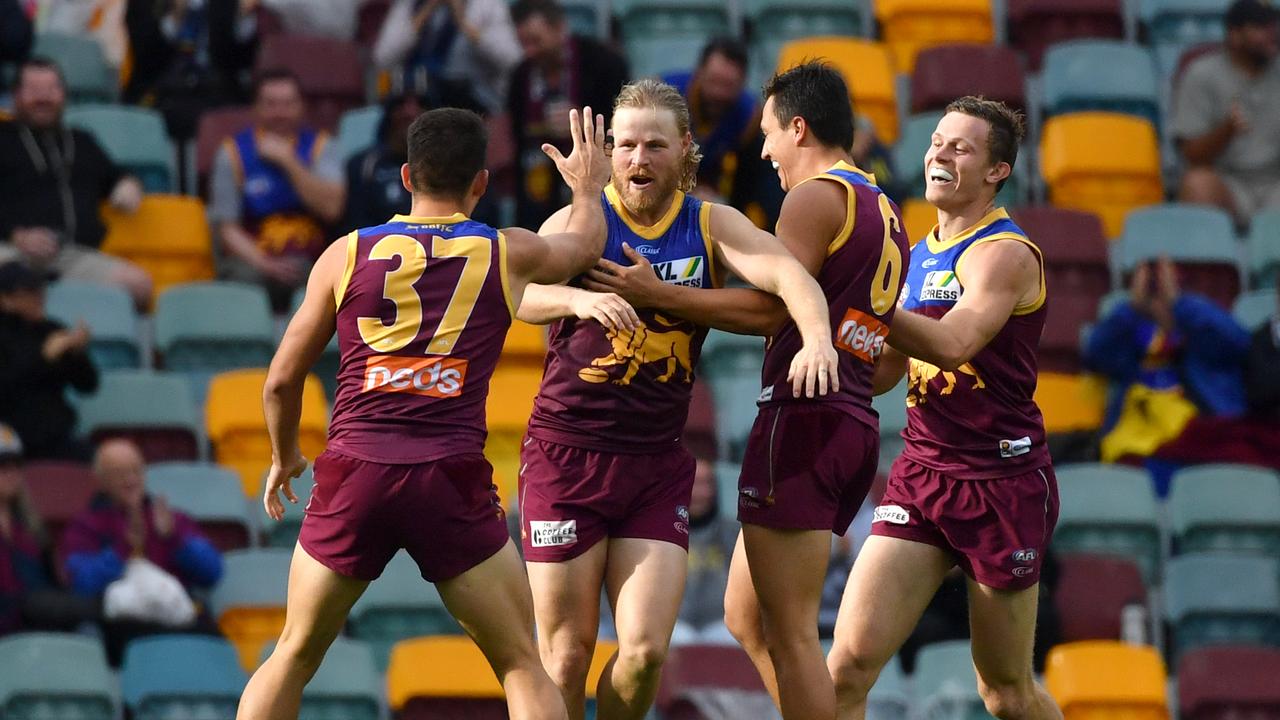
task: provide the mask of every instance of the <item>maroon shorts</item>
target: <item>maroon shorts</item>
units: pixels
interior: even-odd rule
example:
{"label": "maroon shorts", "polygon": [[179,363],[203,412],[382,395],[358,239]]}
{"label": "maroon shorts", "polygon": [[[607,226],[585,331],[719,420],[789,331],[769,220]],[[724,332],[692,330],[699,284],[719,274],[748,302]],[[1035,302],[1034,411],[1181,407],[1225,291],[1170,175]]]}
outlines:
{"label": "maroon shorts", "polygon": [[988,480],[959,480],[901,457],[894,464],[882,499],[873,516],[872,534],[931,544],[952,553],[961,569],[978,583],[1001,590],[1022,590],[1039,581],[1043,555],[1048,548],[1059,512],[1058,488],[1051,464],[1020,475]]}
{"label": "maroon shorts", "polygon": [[876,475],[879,444],[879,432],[860,420],[831,405],[819,403],[792,403],[767,406],[760,409],[747,441],[739,482],[738,517],[741,522],[777,529],[828,530],[843,536],[866,496]]}
{"label": "maroon shorts", "polygon": [[309,555],[338,574],[368,581],[376,580],[395,553],[403,547],[416,562],[425,580],[435,583],[456,577],[498,552],[509,540],[505,517],[492,482],[492,468],[481,454],[458,455],[420,464],[383,464],[356,459],[327,450],[314,460],[315,481],[298,540]]}
{"label": "maroon shorts", "polygon": [[610,453],[583,449],[527,437],[522,447],[519,498],[522,543],[525,560],[537,562],[563,562],[573,559],[607,537],[653,539],[688,548],[688,512],[695,472],[695,459],[682,445],[660,453],[648,454]]}

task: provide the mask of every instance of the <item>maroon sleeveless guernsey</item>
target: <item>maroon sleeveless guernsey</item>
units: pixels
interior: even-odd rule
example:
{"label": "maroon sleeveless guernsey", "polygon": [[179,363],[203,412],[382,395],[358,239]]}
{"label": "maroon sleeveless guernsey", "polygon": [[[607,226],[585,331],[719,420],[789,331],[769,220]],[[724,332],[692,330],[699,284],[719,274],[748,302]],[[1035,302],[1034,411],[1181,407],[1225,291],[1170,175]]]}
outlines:
{"label": "maroon sleeveless guernsey", "polygon": [[878,415],[871,406],[873,373],[877,358],[881,354],[902,286],[910,250],[898,209],[876,185],[874,177],[843,161],[813,178],[839,182],[847,191],[846,223],[830,245],[817,279],[827,299],[837,355],[840,391],[812,399],[792,397],[792,384],[787,378],[793,357],[804,345],[797,325],[790,318],[769,342],[765,355],[759,406],[788,402],[820,402],[835,406],[878,430]]}
{"label": "maroon sleeveless guernsey", "polygon": [[[642,325],[637,331],[610,331],[596,321],[565,317],[552,325],[542,385],[534,406],[527,433],[536,439],[590,450],[618,453],[657,453],[679,444],[687,417],[695,369],[707,329],[690,322],[644,309],[636,309]],[[660,278],[668,283],[704,288],[716,286],[709,230],[711,204],[677,191],[667,214],[654,226],[642,226],[629,215],[611,184],[602,195],[607,227],[607,238],[603,257],[624,266],[632,264],[621,251],[624,241],[649,260]]]}
{"label": "maroon sleeveless guernsey", "polygon": [[507,277],[505,237],[495,229],[459,214],[443,218],[396,216],[386,224],[353,232],[348,236],[345,274],[335,293],[340,363],[328,448],[344,455],[373,462],[400,464],[427,462],[455,454],[483,452],[486,435],[485,406],[489,385],[514,313]]}
{"label": "maroon sleeveless guernsey", "polygon": [[908,423],[903,433],[905,458],[958,479],[995,479],[1027,473],[1050,463],[1041,413],[1033,398],[1037,382],[1037,350],[1048,308],[1041,253],[1003,209],[996,209],[971,228],[944,242],[937,239],[937,227],[913,249],[902,309],[938,319],[949,311],[965,292],[957,271],[970,247],[987,242],[1012,241],[1025,243],[1034,252],[1041,267],[1041,293],[1033,303],[1017,308],[995,337],[966,364],[951,373],[912,357],[909,362],[907,407]]}

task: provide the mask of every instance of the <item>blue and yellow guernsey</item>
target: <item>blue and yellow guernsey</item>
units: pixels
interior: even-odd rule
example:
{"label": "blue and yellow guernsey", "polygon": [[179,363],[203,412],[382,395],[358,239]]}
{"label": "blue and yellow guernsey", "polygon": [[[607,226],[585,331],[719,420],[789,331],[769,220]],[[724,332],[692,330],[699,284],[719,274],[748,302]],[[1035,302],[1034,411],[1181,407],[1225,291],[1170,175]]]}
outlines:
{"label": "blue and yellow guernsey", "polygon": [[[566,318],[553,323],[542,384],[529,424],[529,435],[541,440],[598,451],[629,453],[653,453],[672,448],[679,442],[687,416],[696,365],[707,329],[678,318],[664,316],[647,309],[636,309],[642,323],[636,331],[608,330],[596,321]],[[665,216],[651,227],[642,225],[628,213],[612,184],[602,194],[607,230],[604,258],[625,266],[632,264],[622,251],[624,242],[648,259],[662,282],[698,288],[718,287],[710,229],[711,204],[677,191]]]}

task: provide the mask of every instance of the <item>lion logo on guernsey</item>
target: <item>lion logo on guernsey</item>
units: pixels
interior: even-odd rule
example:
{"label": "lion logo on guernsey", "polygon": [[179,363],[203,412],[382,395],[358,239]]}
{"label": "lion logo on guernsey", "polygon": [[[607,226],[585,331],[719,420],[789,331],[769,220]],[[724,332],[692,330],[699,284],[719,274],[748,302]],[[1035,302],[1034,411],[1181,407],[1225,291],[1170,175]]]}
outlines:
{"label": "lion logo on guernsey", "polygon": [[[589,367],[579,370],[578,375],[583,381],[597,384],[611,381],[617,385],[628,386],[643,365],[654,363],[665,364],[665,371],[655,378],[657,382],[667,383],[681,374],[685,384],[692,382],[691,334],[662,317],[655,315],[656,321],[668,325],[669,329],[656,329],[643,322],[635,331],[620,329],[607,331],[606,336],[612,345],[610,354],[594,359]],[[625,368],[620,377],[614,377],[610,370],[617,367]]]}
{"label": "lion logo on guernsey", "polygon": [[[955,372],[943,370],[937,366],[911,357],[909,361],[908,376],[908,388],[907,407],[915,407],[925,403],[930,392],[933,391],[942,396],[951,395],[957,386],[957,373],[973,377],[972,390],[980,390],[986,387],[985,383],[969,362],[957,367]],[[943,383],[940,388],[930,385],[941,376]]]}
{"label": "lion logo on guernsey", "polygon": [[406,393],[438,398],[447,398],[459,396],[464,386],[468,361],[464,359],[431,357],[422,358],[391,356],[373,356],[367,359],[364,384],[362,390],[366,392]]}

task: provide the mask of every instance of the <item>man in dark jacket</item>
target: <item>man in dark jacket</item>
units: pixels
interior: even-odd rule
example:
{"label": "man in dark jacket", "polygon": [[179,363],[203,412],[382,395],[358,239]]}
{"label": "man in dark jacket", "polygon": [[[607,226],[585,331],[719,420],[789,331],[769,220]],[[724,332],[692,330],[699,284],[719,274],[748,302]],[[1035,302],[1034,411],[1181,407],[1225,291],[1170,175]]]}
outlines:
{"label": "man in dark jacket", "polygon": [[21,439],[29,459],[56,458],[88,460],[89,448],[74,437],[76,413],[66,400],[66,390],[69,385],[82,393],[97,390],[98,374],[87,353],[89,333],[84,324],[70,330],[45,316],[43,278],[19,261],[0,265],[0,421],[11,425]]}
{"label": "man in dark jacket", "polygon": [[562,7],[554,0],[520,0],[510,10],[525,57],[513,73],[507,103],[515,144],[517,225],[536,228],[551,214],[569,202],[568,189],[559,180],[554,166],[540,149],[544,142],[568,150],[567,118],[569,109],[589,106],[609,122],[614,99],[629,77],[626,61],[611,49],[592,39],[569,32]]}

